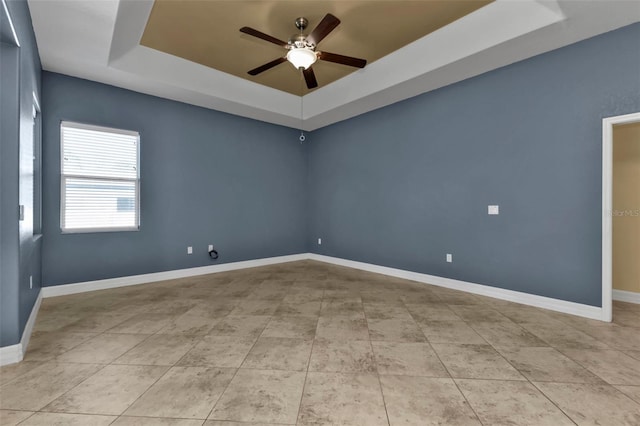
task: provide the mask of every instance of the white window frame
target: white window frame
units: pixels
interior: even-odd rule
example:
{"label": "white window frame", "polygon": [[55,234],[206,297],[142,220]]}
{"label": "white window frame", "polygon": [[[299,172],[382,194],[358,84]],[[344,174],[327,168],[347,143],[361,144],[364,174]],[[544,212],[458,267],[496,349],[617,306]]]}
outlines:
{"label": "white window frame", "polygon": [[[113,232],[132,231],[139,231],[140,225],[140,133],[136,131],[127,130],[68,121],[61,121],[60,126],[60,183],[61,187],[60,206],[60,226],[62,234],[83,233]],[[75,178],[99,180],[112,181],[135,182],[135,225],[130,227],[109,227],[87,228],[65,228],[66,198],[66,182],[67,178]],[[136,150],[136,178],[126,178],[98,177],[90,175],[64,174],[64,146],[63,129],[64,127],[112,133],[133,136],[137,137]]]}

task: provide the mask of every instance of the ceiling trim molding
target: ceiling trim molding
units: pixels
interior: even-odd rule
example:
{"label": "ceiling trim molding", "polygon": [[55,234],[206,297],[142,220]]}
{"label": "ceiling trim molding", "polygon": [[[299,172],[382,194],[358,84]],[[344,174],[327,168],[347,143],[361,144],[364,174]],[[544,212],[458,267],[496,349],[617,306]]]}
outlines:
{"label": "ceiling trim molding", "polygon": [[[497,0],[372,63],[365,68],[318,89],[302,98],[304,105],[303,129],[308,132],[364,113],[614,29],[640,21],[640,10],[634,2],[593,0],[589,2],[577,2],[569,0]],[[107,0],[99,2],[67,2],[28,0],[44,69],[100,82],[271,123],[296,128],[301,128],[301,97],[246,80],[139,44],[153,4],[153,0]]]}

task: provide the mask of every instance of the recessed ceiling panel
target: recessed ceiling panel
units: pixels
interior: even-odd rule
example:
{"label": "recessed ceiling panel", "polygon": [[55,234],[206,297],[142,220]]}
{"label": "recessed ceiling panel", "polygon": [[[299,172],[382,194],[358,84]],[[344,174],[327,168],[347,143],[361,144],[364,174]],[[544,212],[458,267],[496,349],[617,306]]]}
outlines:
{"label": "recessed ceiling panel", "polygon": [[[285,62],[255,77],[247,74],[249,70],[286,55],[286,49],[239,32],[240,27],[248,26],[285,41],[298,31],[294,24],[296,18],[302,16],[309,20],[308,35],[328,12],[341,19],[341,24],[320,43],[317,50],[364,58],[370,63],[492,2],[494,0],[352,1],[335,0],[331,1],[194,1],[156,0],[140,43],[144,46],[186,59],[261,84],[296,95],[307,94],[301,73]],[[319,60],[313,66],[320,88],[353,72],[367,72],[347,66]]]}

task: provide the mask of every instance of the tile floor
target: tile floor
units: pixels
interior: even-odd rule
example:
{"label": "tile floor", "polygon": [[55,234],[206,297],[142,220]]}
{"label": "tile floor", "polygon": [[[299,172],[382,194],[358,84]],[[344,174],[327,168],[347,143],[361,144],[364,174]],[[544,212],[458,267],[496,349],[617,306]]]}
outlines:
{"label": "tile floor", "polygon": [[227,426],[279,424],[318,425],[616,425],[640,425],[640,306],[615,302],[613,325],[426,285],[310,261],[305,261],[48,299],[44,300],[24,362],[0,368],[0,424],[5,425],[187,425]]}

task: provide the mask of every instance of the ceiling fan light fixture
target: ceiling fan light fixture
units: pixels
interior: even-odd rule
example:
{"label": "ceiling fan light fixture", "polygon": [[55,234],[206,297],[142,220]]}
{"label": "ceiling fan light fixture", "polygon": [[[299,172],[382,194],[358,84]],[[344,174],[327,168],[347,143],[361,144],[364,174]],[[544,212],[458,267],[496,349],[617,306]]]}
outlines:
{"label": "ceiling fan light fixture", "polygon": [[297,69],[307,69],[316,62],[317,56],[315,52],[309,48],[305,47],[300,48],[294,48],[290,50],[287,54],[287,60]]}

